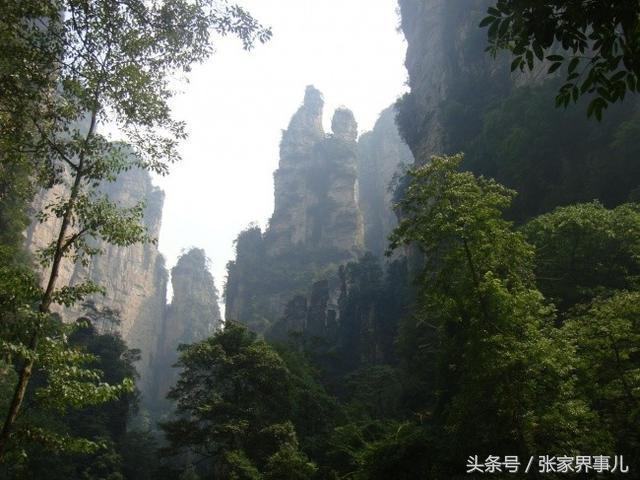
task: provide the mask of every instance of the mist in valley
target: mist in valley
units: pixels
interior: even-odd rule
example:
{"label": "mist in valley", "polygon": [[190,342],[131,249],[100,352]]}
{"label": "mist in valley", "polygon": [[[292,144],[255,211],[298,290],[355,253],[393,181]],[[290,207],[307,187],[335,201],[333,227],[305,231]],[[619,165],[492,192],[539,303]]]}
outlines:
{"label": "mist in valley", "polygon": [[510,0],[259,1],[21,0],[0,5],[0,413],[0,477],[10,479],[442,479],[495,477],[562,478],[567,474],[627,477],[640,468],[640,289],[640,168],[638,164],[640,59],[637,2],[518,2]]}

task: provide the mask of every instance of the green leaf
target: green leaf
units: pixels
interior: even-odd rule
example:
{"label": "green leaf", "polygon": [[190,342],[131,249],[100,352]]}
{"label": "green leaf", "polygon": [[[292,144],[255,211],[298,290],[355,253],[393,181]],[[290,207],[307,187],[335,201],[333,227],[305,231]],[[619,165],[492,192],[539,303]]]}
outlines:
{"label": "green leaf", "polygon": [[636,90],[636,80],[633,74],[629,74],[628,76],[627,74],[626,80],[628,89],[632,92],[635,92]]}
{"label": "green leaf", "polygon": [[591,71],[583,83],[581,87],[581,91],[583,94],[589,91],[590,92],[593,85],[594,80],[594,76],[592,72]]}
{"label": "green leaf", "polygon": [[485,27],[491,23],[495,20],[495,18],[491,16],[487,16],[480,22],[479,27],[480,28],[481,28]]}
{"label": "green leaf", "polygon": [[542,48],[539,43],[534,43],[533,46],[534,52],[536,56],[540,61],[543,60],[544,54],[544,52]]}
{"label": "green leaf", "polygon": [[522,57],[516,57],[512,62],[510,67],[510,71],[512,72],[516,70],[517,68],[521,66],[523,61]]}
{"label": "green leaf", "polygon": [[587,117],[595,116],[599,122],[602,118],[602,113],[607,106],[607,101],[601,97],[597,97],[592,100],[589,105],[587,111]]}
{"label": "green leaf", "polygon": [[526,55],[527,67],[528,65],[529,70],[533,70],[534,66],[534,56],[532,51],[531,50],[527,50]]}
{"label": "green leaf", "polygon": [[491,25],[488,31],[488,34],[489,38],[495,39],[498,29],[500,25],[500,19],[496,19]]}
{"label": "green leaf", "polygon": [[509,30],[510,25],[510,21],[507,19],[503,19],[500,25],[498,32],[499,37],[505,37],[507,33]]}
{"label": "green leaf", "polygon": [[578,57],[574,57],[570,62],[568,68],[568,72],[569,74],[573,73],[579,64],[580,62],[580,58]]}
{"label": "green leaf", "polygon": [[558,70],[562,64],[561,62],[555,62],[557,63],[553,63],[549,68],[547,73],[551,74]]}
{"label": "green leaf", "polygon": [[617,72],[609,79],[613,82],[619,81],[626,77],[628,74],[625,70]]}

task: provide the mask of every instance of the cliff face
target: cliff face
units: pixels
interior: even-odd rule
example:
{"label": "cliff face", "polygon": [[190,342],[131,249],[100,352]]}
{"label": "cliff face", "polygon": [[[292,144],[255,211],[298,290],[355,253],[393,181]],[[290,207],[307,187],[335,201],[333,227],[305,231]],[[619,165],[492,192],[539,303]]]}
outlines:
{"label": "cliff face", "polygon": [[[493,179],[519,192],[507,214],[515,222],[522,222],[561,205],[598,199],[610,208],[632,199],[640,183],[640,169],[635,158],[636,134],[630,135],[640,119],[636,101],[625,101],[611,106],[600,123],[593,122],[586,116],[588,97],[565,109],[556,108],[554,100],[563,82],[566,70],[560,69],[552,75],[548,74],[548,62],[537,62],[534,71],[510,72],[511,56],[506,51],[494,58],[485,51],[488,42],[487,29],[478,27],[494,0],[470,0],[463,2],[440,0],[398,0],[402,17],[401,25],[408,43],[405,64],[408,70],[411,92],[397,102],[399,130],[411,149],[418,164],[427,163],[431,155],[464,152],[465,158],[462,168]],[[559,43],[547,53],[563,53]]]}
{"label": "cliff face", "polygon": [[[143,392],[147,391],[148,372],[152,361],[155,344],[164,315],[167,277],[162,256],[154,244],[137,244],[124,248],[103,244],[103,253],[91,259],[90,264],[86,266],[64,259],[58,285],[75,284],[88,279],[104,287],[107,294],[94,296],[91,300],[98,308],[107,307],[119,312],[120,324],[116,328],[130,347],[141,349],[141,360],[137,366],[141,376],[140,387]],[[111,199],[122,207],[131,206],[143,199],[146,203],[144,222],[150,234],[157,239],[160,229],[164,192],[153,186],[147,171],[133,169],[120,175],[117,182],[106,184],[101,188]],[[49,244],[57,233],[59,222],[52,220],[44,223],[33,222],[26,231],[26,245],[32,253]],[[63,185],[39,194],[34,203],[34,211],[40,211],[57,195],[63,192]],[[80,304],[70,308],[60,308],[59,312],[65,320],[73,320],[86,313]]]}
{"label": "cliff face", "polygon": [[315,249],[326,248],[356,253],[362,249],[364,242],[363,222],[357,203],[356,143],[357,125],[352,112],[346,109],[335,110],[332,122],[332,134],[325,134],[322,125],[323,101],[321,93],[310,85],[305,92],[304,103],[292,118],[288,127],[283,133],[280,149],[279,169],[274,173],[275,207],[267,233],[269,254],[277,255],[287,252],[291,247],[302,246]]}
{"label": "cliff face", "polygon": [[448,121],[449,112],[444,104],[449,100],[460,102],[474,102],[480,97],[507,92],[512,84],[506,55],[495,60],[484,51],[487,43],[485,30],[477,27],[493,1],[489,0],[470,0],[463,2],[454,2],[446,0],[399,0],[402,30],[407,40],[407,49],[405,65],[409,74],[410,93],[406,95],[400,103],[399,124],[404,137],[418,162],[423,164],[432,155],[447,151]]}
{"label": "cliff face", "polygon": [[157,347],[155,351],[155,362],[153,366],[153,399],[163,399],[170,388],[177,381],[178,371],[171,366],[178,360],[177,347],[181,344],[189,344],[205,339],[221,326],[221,317],[218,305],[218,293],[211,275],[204,250],[193,248],[180,257],[177,263],[171,270],[171,281],[173,289],[172,303],[168,306],[157,340]]}
{"label": "cliff face", "polygon": [[393,209],[395,188],[405,168],[413,163],[413,157],[409,148],[399,135],[395,122],[395,110],[392,106],[382,112],[372,131],[362,134],[358,142],[358,165],[359,203],[364,219],[365,245],[367,250],[381,258],[388,245],[388,237],[397,224],[397,217]]}
{"label": "cliff face", "polygon": [[310,86],[306,90],[303,104],[293,116],[282,136],[279,167],[274,175],[275,209],[266,232],[254,225],[240,234],[236,241],[236,259],[227,265],[228,275],[225,288],[226,318],[242,322],[255,331],[277,338],[286,338],[287,332],[295,331],[331,339],[339,329],[339,303],[344,282],[340,278],[339,267],[356,260],[368,249],[380,257],[387,246],[387,238],[397,222],[392,206],[394,175],[413,160],[409,149],[401,139],[394,121],[395,111],[391,106],[382,113],[373,130],[357,138],[357,125],[352,112],[345,108],[338,108],[333,114],[330,133],[325,133],[322,124],[323,99],[320,91]]}
{"label": "cliff face", "polygon": [[[352,112],[344,108],[337,109],[332,118],[332,133],[325,133],[322,126],[323,101],[321,92],[309,85],[306,90],[303,104],[293,116],[282,136],[279,167],[274,176],[275,209],[265,234],[256,227],[252,227],[239,235],[236,245],[236,259],[228,264],[228,276],[225,294],[227,319],[240,321],[259,332],[265,332],[284,314],[286,305],[296,295],[306,296],[315,282],[326,281],[333,292],[338,284],[337,273],[339,265],[356,258],[364,249],[364,229],[362,215],[358,205],[357,144],[357,125]],[[331,309],[337,302],[337,293],[328,293],[328,301]]]}

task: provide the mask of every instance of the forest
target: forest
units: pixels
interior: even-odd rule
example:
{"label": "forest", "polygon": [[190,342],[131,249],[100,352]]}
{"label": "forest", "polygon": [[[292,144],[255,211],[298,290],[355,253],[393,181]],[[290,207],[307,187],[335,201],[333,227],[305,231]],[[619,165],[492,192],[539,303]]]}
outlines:
{"label": "forest", "polygon": [[[354,114],[344,106],[335,109],[328,133],[323,128],[324,95],[311,85],[282,135],[278,168],[274,174],[274,209],[267,226],[252,224],[238,234],[220,299],[203,248],[187,248],[169,271],[156,247],[164,196],[148,175],[164,176],[181,158],[188,131],[171,109],[175,81],[216,55],[215,42],[231,36],[252,56],[276,41],[278,33],[244,7],[221,0],[4,0],[0,3],[0,421],[0,478],[63,480],[270,480],[542,478],[640,478],[640,72],[640,3],[636,0],[609,2],[590,0],[398,0],[396,23],[407,41],[408,91],[381,114],[372,131],[359,134]],[[109,124],[122,138],[113,142],[100,126]]]}

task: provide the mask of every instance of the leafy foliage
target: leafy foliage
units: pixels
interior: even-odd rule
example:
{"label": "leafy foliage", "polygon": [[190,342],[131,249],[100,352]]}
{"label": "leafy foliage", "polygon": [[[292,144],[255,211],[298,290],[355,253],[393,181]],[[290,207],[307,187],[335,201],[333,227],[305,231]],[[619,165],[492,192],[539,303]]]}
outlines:
{"label": "leafy foliage", "polygon": [[630,464],[636,466],[640,460],[640,436],[636,427],[640,418],[640,323],[639,306],[640,295],[637,291],[631,292],[622,290],[609,297],[598,299],[569,321],[567,327],[576,342],[579,361],[577,365],[579,384],[585,397],[590,399],[594,409],[599,412],[602,423],[602,429],[610,432],[615,439],[615,448],[628,453]]}
{"label": "leafy foliage", "polygon": [[553,309],[546,305],[534,283],[533,250],[502,216],[514,193],[493,181],[457,171],[463,156],[433,157],[430,164],[412,171],[412,181],[401,204],[405,216],[392,236],[392,247],[413,241],[424,254],[426,264],[420,279],[419,307],[411,326],[422,362],[436,365],[433,374],[421,379],[431,393],[431,398],[423,407],[423,415],[432,416],[439,447],[439,464],[434,471],[445,477],[459,471],[466,455],[472,450],[488,455],[490,451],[518,451],[523,457],[540,450],[579,451],[588,443],[587,428],[593,416],[585,402],[575,395],[571,371],[575,362],[571,345],[552,325]]}
{"label": "leafy foliage", "polygon": [[612,103],[624,99],[627,92],[638,92],[640,77],[640,35],[639,30],[640,7],[635,0],[616,1],[612,3],[578,0],[548,1],[534,1],[498,0],[494,7],[490,7],[479,26],[488,28],[489,45],[488,50],[495,54],[502,49],[510,50],[515,56],[510,69],[533,70],[536,62],[549,61],[548,73],[552,74],[563,65],[567,65],[565,83],[560,87],[555,103],[566,107],[571,101],[576,102],[581,95],[594,94],[586,113],[601,120],[603,111]]}
{"label": "leafy foliage", "polygon": [[[506,451],[527,458],[541,451],[562,451],[574,456],[586,451],[624,452],[627,462],[637,462],[637,366],[636,277],[637,205],[629,204],[610,210],[595,202],[564,207],[535,219],[519,229],[503,217],[516,193],[492,180],[461,170],[463,156],[434,157],[428,165],[412,170],[401,205],[403,216],[391,239],[391,248],[409,245],[420,253],[410,261],[420,266],[413,295],[406,284],[407,260],[391,263],[384,274],[377,259],[369,255],[342,268],[337,334],[314,342],[313,333],[304,329],[274,348],[235,323],[207,340],[183,348],[180,365],[186,369],[172,392],[182,417],[164,426],[171,443],[168,455],[192,450],[199,466],[183,468],[183,475],[220,475],[230,478],[462,478],[469,451],[481,456]],[[314,303],[294,302],[303,323],[312,321]],[[388,357],[377,354],[390,338],[397,337]],[[559,282],[547,282],[549,273],[558,274]],[[550,299],[562,307],[560,317]],[[596,275],[585,262],[595,263]]]}
{"label": "leafy foliage", "polygon": [[[331,336],[311,338],[327,330],[303,331],[285,344],[273,345],[231,321],[212,337],[180,348],[180,378],[169,395],[177,404],[177,416],[163,425],[167,441],[160,466],[155,457],[156,440],[148,433],[127,431],[127,419],[138,403],[133,384],[137,355],[116,336],[98,334],[86,321],[67,327],[48,311],[51,304],[73,305],[100,287],[92,284],[59,285],[56,278],[62,259],[86,263],[101,250],[96,238],[119,246],[150,240],[141,223],[144,205],[118,206],[105,195],[103,186],[131,167],[165,173],[185,132],[168,110],[170,73],[184,72],[211,52],[210,33],[239,35],[247,48],[271,35],[241,8],[217,2],[104,2],[8,2],[0,29],[0,111],[0,412],[15,412],[15,392],[24,394],[26,408],[13,418],[2,474],[8,478],[152,478],[309,479],[458,478],[469,454],[623,453],[634,469],[639,463],[640,350],[638,275],[640,212],[636,203],[606,208],[636,198],[639,117],[632,107],[611,108],[603,124],[588,128],[569,112],[550,112],[542,102],[549,88],[560,88],[559,105],[595,93],[588,113],[600,117],[605,107],[637,89],[637,3],[620,2],[606,10],[598,2],[499,2],[486,19],[493,50],[508,48],[516,55],[512,68],[533,69],[536,62],[551,62],[550,74],[568,62],[567,83],[522,89],[502,100],[501,84],[479,99],[466,81],[454,82],[442,112],[449,149],[469,148],[470,156],[437,157],[411,172],[402,188],[402,219],[392,238],[391,250],[405,246],[411,257],[383,266],[371,254],[347,265],[341,252],[298,248],[266,262],[270,240],[255,226],[238,236],[236,261],[229,264],[227,303],[248,292],[258,299],[248,311],[237,310],[243,321],[262,333],[273,319],[269,308],[287,292],[299,295],[289,312],[294,320],[332,323]],[[25,206],[37,186],[65,186],[38,218],[62,223],[57,240],[41,252],[41,265],[52,268],[44,289],[20,252]],[[304,295],[312,282],[327,275],[316,266],[326,264],[339,278],[339,306],[328,316],[328,285],[315,282],[320,300],[308,307]],[[420,140],[422,121],[414,94],[400,102],[402,131],[413,143]],[[128,137],[128,143],[112,143],[95,129],[98,120],[113,119]],[[533,214],[597,196],[601,201],[562,207],[531,220]],[[87,316],[92,322],[118,321],[95,309]],[[321,194],[325,187],[317,175],[309,184]],[[498,181],[522,191],[522,203],[513,206],[516,193]],[[413,290],[406,282],[414,267],[419,270]],[[505,216],[530,221],[518,230]],[[322,147],[345,153],[340,141]],[[460,170],[466,166],[497,181]],[[195,315],[196,305],[184,305],[184,312]],[[558,56],[557,45],[573,58]],[[326,211],[313,212],[321,223]]]}
{"label": "leafy foliage", "polygon": [[[7,478],[83,478],[116,478],[126,463],[117,445],[128,437],[126,422],[137,406],[137,395],[133,388],[133,379],[136,374],[133,363],[137,358],[137,352],[128,350],[124,342],[117,336],[97,333],[94,328],[83,320],[72,327],[59,325],[59,333],[52,332],[41,345],[43,352],[28,393],[29,408],[19,419],[16,430],[21,450],[10,449],[8,453],[10,462],[5,462],[3,473]],[[62,333],[68,337],[68,343],[62,344],[57,336]]]}
{"label": "leafy foliage", "polygon": [[178,365],[184,369],[169,396],[177,402],[177,412],[181,417],[163,425],[170,445],[167,453],[177,453],[186,448],[199,457],[211,459],[210,470],[226,478],[250,479],[267,478],[309,478],[315,467],[299,449],[295,428],[291,422],[293,387],[292,377],[280,356],[270,347],[238,324],[227,323],[222,331],[203,341],[182,348]]}
{"label": "leafy foliage", "polygon": [[[541,85],[521,87],[512,92],[504,91],[497,96],[483,95],[483,100],[470,101],[465,95],[452,97],[443,105],[447,139],[446,152],[465,151],[464,167],[479,175],[493,178],[518,192],[508,212],[510,218],[522,222],[561,205],[598,199],[608,208],[630,200],[640,181],[640,170],[635,159],[635,139],[639,117],[633,101],[610,107],[606,117],[599,123],[590,122],[578,109],[555,109],[548,98],[558,86],[558,81],[550,80]],[[472,92],[474,79],[468,79],[461,88]]]}
{"label": "leafy foliage", "polygon": [[[121,207],[99,192],[102,184],[114,181],[121,172],[137,167],[166,175],[169,164],[178,159],[177,143],[186,137],[183,123],[173,118],[168,103],[173,94],[169,81],[177,73],[188,72],[193,64],[204,60],[212,53],[211,34],[239,36],[247,50],[272,35],[241,7],[214,0],[194,3],[169,1],[99,0],[88,2],[50,0],[5,2],[0,27],[1,58],[0,73],[0,187],[7,206],[0,207],[0,218],[6,225],[8,216],[20,219],[16,202],[30,200],[32,179],[38,187],[54,188],[51,202],[35,215],[39,221],[56,225],[52,243],[39,251],[39,265],[47,273],[39,297],[19,313],[22,332],[2,341],[19,375],[0,436],[0,460],[9,444],[37,361],[57,367],[50,374],[50,384],[42,393],[52,399],[60,397],[74,405],[104,401],[117,391],[105,384],[93,391],[84,387],[89,374],[63,365],[83,361],[83,357],[67,347],[64,334],[52,340],[46,333],[53,327],[50,312],[52,304],[69,306],[102,289],[88,281],[73,285],[57,284],[62,262],[71,261],[87,265],[91,257],[101,252],[99,241],[119,246],[152,241],[141,222],[144,204]],[[98,123],[108,121],[118,128],[126,141],[115,143],[97,130]],[[17,273],[22,280],[5,283],[20,290],[24,277],[19,272],[6,270],[2,273]],[[19,223],[9,225],[13,230],[7,240],[14,242]],[[17,178],[15,191],[9,182]]]}
{"label": "leafy foliage", "polygon": [[535,270],[538,285],[545,296],[563,312],[578,304],[588,303],[591,299],[608,294],[615,290],[637,289],[640,271],[640,213],[637,204],[625,204],[610,210],[605,208],[598,202],[560,207],[550,213],[535,218],[522,228],[529,242],[536,247]]}

